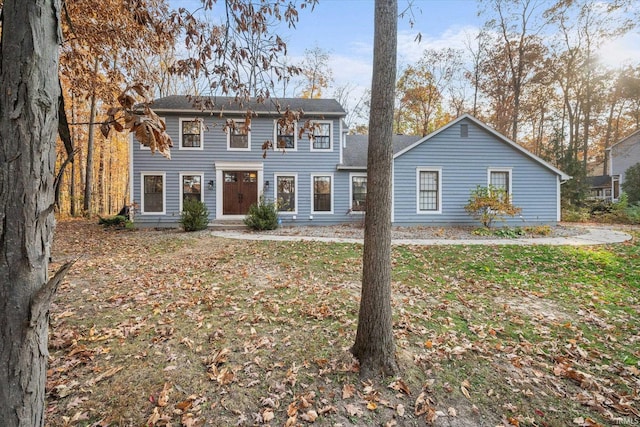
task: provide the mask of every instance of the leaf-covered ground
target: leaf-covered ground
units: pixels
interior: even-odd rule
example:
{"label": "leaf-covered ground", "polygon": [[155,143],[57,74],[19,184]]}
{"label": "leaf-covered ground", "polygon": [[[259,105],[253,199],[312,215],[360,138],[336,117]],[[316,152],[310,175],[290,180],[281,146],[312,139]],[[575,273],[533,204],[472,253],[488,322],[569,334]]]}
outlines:
{"label": "leaf-covered ground", "polygon": [[233,241],[212,237],[205,232],[105,230],[85,221],[61,221],[56,229],[51,271],[70,259],[78,260],[60,289],[51,313],[50,360],[47,382],[47,425],[99,426],[304,425],[332,426],[369,425],[392,426],[580,426],[640,425],[640,232],[629,243],[600,247],[492,246],[394,247],[393,298],[397,354],[403,370],[398,377],[363,383],[358,379],[358,364],[348,353],[356,332],[362,247],[356,244]]}

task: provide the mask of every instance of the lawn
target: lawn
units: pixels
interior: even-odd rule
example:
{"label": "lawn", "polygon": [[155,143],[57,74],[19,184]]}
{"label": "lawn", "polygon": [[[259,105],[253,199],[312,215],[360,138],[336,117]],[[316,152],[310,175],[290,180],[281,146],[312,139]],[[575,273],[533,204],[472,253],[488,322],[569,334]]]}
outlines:
{"label": "lawn", "polygon": [[60,221],[57,227],[52,255],[52,271],[70,259],[78,259],[59,291],[51,311],[50,360],[47,382],[47,424],[51,426],[138,426],[265,425],[498,426],[565,426],[640,425],[640,233],[635,230],[633,240],[623,244],[587,247],[511,246],[402,246],[393,248],[393,282],[394,332],[402,371],[398,377],[363,383],[358,376],[358,365],[348,352],[356,333],[362,246],[355,244],[235,241],[212,237],[206,232],[108,230],[84,221]]}

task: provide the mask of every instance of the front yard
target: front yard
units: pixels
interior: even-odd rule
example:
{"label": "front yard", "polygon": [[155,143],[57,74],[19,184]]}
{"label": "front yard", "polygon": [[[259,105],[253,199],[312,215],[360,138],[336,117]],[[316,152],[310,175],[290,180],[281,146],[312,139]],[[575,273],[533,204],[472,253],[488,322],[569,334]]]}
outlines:
{"label": "front yard", "polygon": [[394,248],[394,330],[402,375],[379,382],[361,382],[349,350],[356,332],[362,246],[355,244],[234,241],[211,237],[207,231],[187,234],[176,231],[113,231],[82,221],[61,221],[56,229],[52,271],[65,261],[80,257],[60,289],[51,313],[50,356],[47,385],[47,424],[53,426],[76,425],[117,426],[335,425],[556,426],[639,425],[640,416],[640,232],[633,230],[634,240],[625,244],[591,247],[442,246]]}

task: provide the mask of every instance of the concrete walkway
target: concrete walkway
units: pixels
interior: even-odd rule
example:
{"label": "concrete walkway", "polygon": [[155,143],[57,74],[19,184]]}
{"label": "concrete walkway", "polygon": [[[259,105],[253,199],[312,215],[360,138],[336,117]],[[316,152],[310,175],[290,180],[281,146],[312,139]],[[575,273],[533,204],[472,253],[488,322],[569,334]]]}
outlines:
{"label": "concrete walkway", "polygon": [[[569,245],[574,246],[607,244],[624,242],[633,239],[630,234],[605,228],[593,227],[584,227],[585,233],[576,236],[564,237],[550,237],[503,239],[403,239],[393,240],[392,244],[397,245],[515,245]],[[257,232],[230,230],[221,231],[211,231],[212,236],[233,239],[264,241],[309,241],[343,243],[363,243],[363,239],[359,238],[328,237],[292,235],[261,234]]]}

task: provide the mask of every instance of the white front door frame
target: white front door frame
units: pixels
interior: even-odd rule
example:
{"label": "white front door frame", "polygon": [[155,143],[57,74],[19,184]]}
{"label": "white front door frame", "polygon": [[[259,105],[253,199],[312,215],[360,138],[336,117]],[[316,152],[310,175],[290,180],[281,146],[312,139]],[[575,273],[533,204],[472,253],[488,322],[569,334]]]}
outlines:
{"label": "white front door frame", "polygon": [[227,220],[240,220],[245,218],[245,215],[223,215],[223,194],[224,180],[223,171],[257,171],[258,201],[263,195],[263,173],[264,167],[262,162],[239,162],[219,161],[214,163],[214,167],[216,172],[216,219]]}

